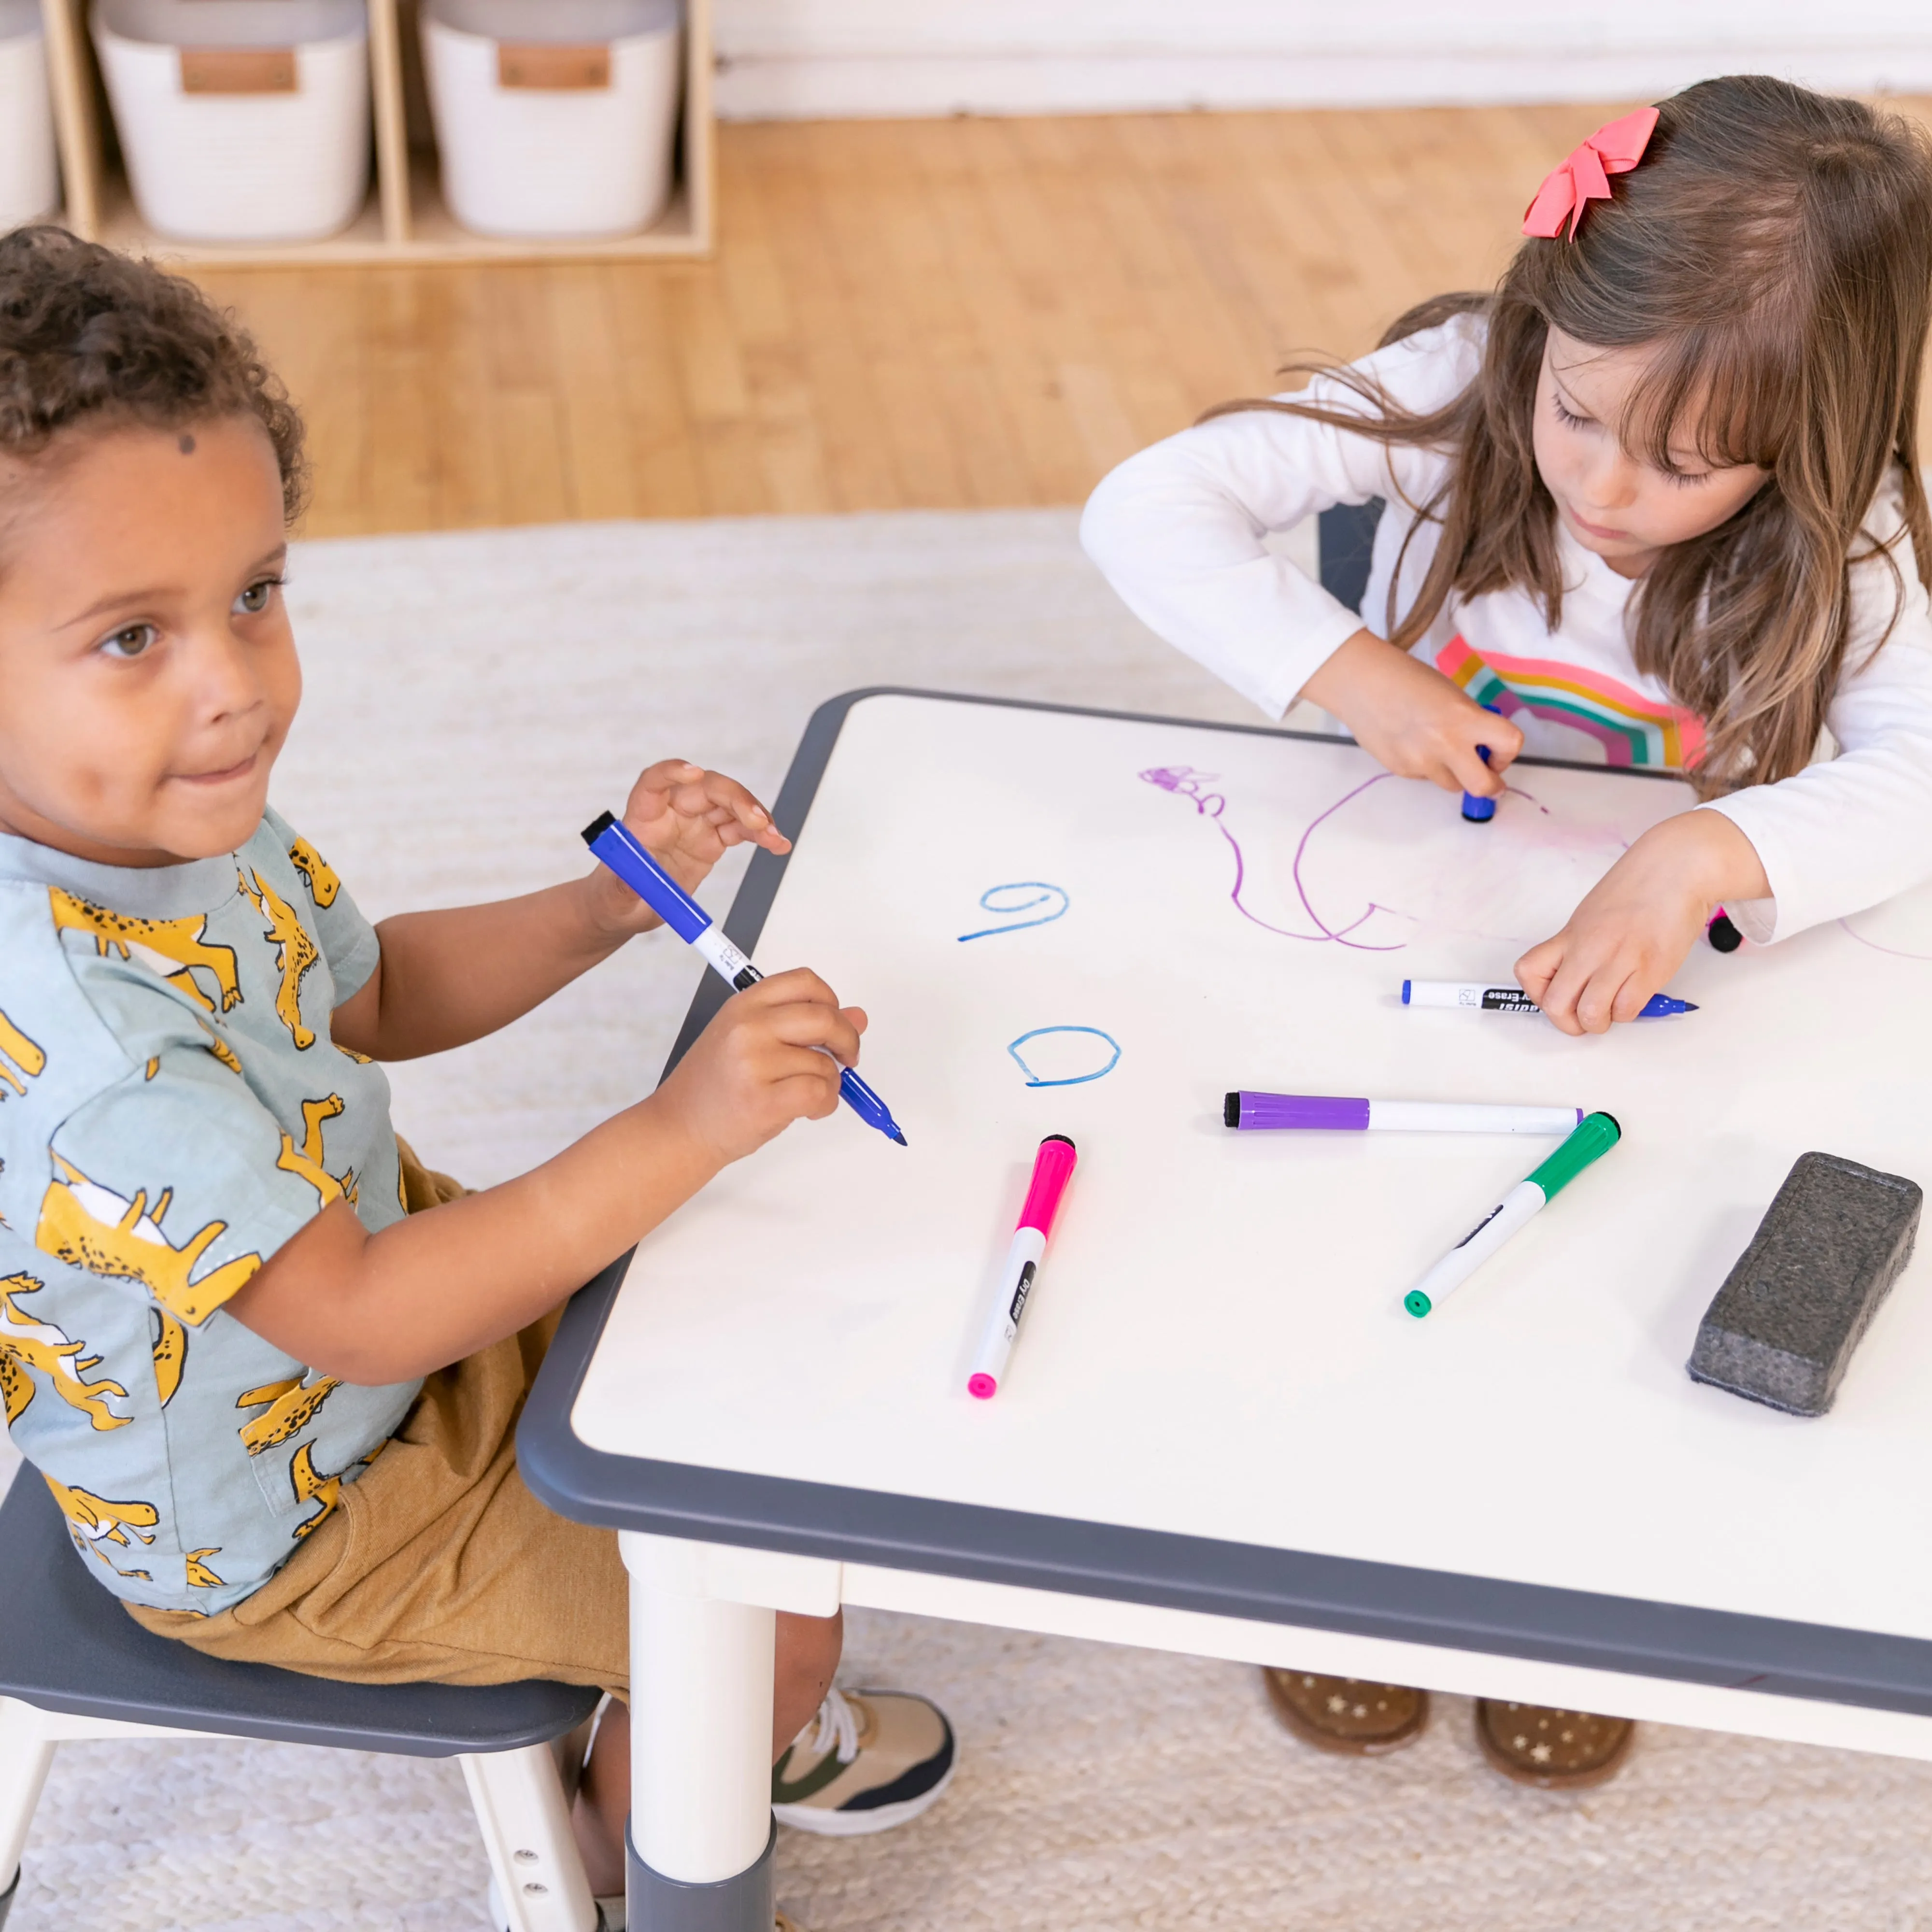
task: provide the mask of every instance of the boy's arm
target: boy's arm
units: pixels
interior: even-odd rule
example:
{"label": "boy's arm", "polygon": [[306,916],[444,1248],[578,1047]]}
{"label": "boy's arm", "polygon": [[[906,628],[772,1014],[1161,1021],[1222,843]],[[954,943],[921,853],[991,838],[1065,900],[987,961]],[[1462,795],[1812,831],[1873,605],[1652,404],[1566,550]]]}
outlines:
{"label": "boy's arm", "polygon": [[286,1354],[352,1383],[375,1386],[419,1377],[516,1331],[556,1304],[663,1220],[730,1162],[752,1151],[798,1118],[823,1118],[838,1109],[840,1065],[856,1064],[866,1016],[857,1009],[843,1010],[817,975],[800,969],[771,977],[732,998],[656,1094],[602,1124],[544,1166],[507,1184],[421,1213],[370,1236],[344,1201],[334,1202],[283,1247],[225,1304],[229,1312]]}
{"label": "boy's arm", "polygon": [[[380,958],[368,980],[332,1016],[334,1042],[382,1061],[420,1057],[485,1036],[530,1010],[634,936],[661,922],[629,890],[602,866],[587,877],[518,898],[483,905],[398,915],[377,925]],[[687,890],[694,889],[730,846],[753,842],[776,854],[790,849],[761,805],[736,782],[681,760],[665,760],[646,770],[631,792],[624,820]]]}

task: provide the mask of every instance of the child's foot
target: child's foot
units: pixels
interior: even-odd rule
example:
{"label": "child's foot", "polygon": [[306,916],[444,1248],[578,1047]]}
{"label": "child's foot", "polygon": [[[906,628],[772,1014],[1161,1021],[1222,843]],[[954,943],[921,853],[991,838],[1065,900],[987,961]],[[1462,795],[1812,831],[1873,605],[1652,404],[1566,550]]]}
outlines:
{"label": "child's foot", "polygon": [[944,1790],[955,1770],[955,1739],[945,1715],[925,1699],[907,1694],[872,1690],[848,1694],[830,1690],[815,1718],[801,1730],[773,1768],[772,1788],[773,1814],[782,1824],[818,1834],[845,1836],[880,1832],[908,1821],[932,1806]]}
{"label": "child's foot", "polygon": [[1414,1688],[1264,1666],[1262,1672],[1270,1700],[1282,1724],[1301,1740],[1322,1750],[1350,1755],[1380,1755],[1401,1748],[1420,1736],[1427,1722],[1429,1703],[1427,1692]]}
{"label": "child's foot", "polygon": [[1634,1721],[1586,1713],[1487,1700],[1477,1700],[1475,1720],[1477,1739],[1488,1762],[1503,1774],[1516,1782],[1544,1789],[1579,1788],[1600,1784],[1616,1774],[1628,1754],[1634,1734]]}

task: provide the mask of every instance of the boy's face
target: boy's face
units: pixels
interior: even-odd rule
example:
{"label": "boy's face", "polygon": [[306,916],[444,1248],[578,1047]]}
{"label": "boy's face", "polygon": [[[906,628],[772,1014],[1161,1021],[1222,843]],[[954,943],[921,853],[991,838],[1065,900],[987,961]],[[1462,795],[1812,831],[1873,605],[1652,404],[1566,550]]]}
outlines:
{"label": "boy's face", "polygon": [[279,583],[286,553],[280,476],[267,434],[253,418],[230,416],[176,430],[126,426],[84,433],[37,461],[0,463],[0,829],[86,859],[122,866],[154,866],[229,852],[244,843],[260,824],[271,772],[300,701],[301,675]]}

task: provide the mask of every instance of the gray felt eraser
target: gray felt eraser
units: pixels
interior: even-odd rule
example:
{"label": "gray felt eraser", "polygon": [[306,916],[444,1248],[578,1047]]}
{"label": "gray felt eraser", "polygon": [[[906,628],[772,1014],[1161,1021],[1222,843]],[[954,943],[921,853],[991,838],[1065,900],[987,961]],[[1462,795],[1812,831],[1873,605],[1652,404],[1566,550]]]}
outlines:
{"label": "gray felt eraser", "polygon": [[1817,1416],[1828,1409],[1856,1346],[1912,1252],[1923,1195],[1918,1184],[1838,1156],[1808,1151],[1797,1160],[1752,1238],[1704,1315],[1687,1369],[1693,1378],[1796,1415]]}

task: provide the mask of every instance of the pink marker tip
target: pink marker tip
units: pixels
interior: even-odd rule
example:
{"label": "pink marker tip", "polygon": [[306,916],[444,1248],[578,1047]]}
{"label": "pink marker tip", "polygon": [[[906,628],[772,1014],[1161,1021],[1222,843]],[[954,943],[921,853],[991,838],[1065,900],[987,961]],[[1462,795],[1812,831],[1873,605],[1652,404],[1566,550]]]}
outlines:
{"label": "pink marker tip", "polygon": [[968,1386],[968,1392],[972,1396],[982,1400],[990,1400],[997,1391],[998,1384],[993,1376],[981,1372],[970,1376]]}

